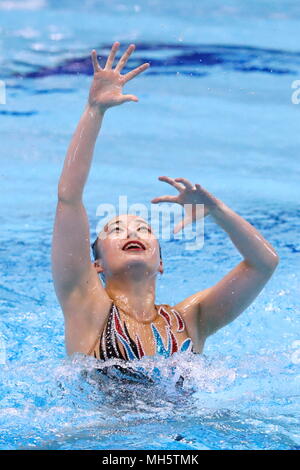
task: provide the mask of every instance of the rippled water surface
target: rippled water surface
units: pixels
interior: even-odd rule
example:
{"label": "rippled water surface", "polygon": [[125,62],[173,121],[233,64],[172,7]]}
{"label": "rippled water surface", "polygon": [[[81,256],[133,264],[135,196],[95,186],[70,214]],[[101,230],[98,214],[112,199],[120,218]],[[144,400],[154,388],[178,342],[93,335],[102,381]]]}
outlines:
{"label": "rippled water surface", "polygon": [[[0,252],[0,360],[0,449],[298,449],[300,444],[299,425],[300,345],[299,326],[299,106],[291,103],[292,82],[300,78],[300,52],[296,39],[300,24],[300,7],[292,1],[161,1],[112,2],[108,1],[0,0],[0,78],[6,84],[6,104],[0,104],[1,211]],[[96,371],[102,365],[82,355],[65,358],[63,318],[54,293],[51,277],[50,252],[57,183],[68,142],[84,106],[91,78],[90,49],[96,48],[103,61],[113,40],[119,40],[123,48],[134,41],[137,49],[124,72],[148,60],[152,65],[148,71],[127,85],[126,93],[135,93],[141,101],[112,109],[106,114],[85,196],[93,238],[97,224],[96,207],[103,202],[117,203],[119,194],[127,195],[129,204],[137,202],[150,204],[150,199],[167,191],[157,179],[159,175],[184,176],[202,185],[252,223],[275,246],[281,261],[273,277],[259,296],[241,317],[209,339],[203,355],[175,354],[171,359],[144,358],[144,366],[149,371],[158,366],[162,374],[155,384],[129,384],[108,380]],[[183,241],[162,241],[165,271],[157,286],[157,303],[174,304],[191,294],[214,284],[241,260],[227,235],[211,220],[206,219],[204,248],[196,252],[185,251]],[[175,386],[180,374],[185,378],[182,387]]]}

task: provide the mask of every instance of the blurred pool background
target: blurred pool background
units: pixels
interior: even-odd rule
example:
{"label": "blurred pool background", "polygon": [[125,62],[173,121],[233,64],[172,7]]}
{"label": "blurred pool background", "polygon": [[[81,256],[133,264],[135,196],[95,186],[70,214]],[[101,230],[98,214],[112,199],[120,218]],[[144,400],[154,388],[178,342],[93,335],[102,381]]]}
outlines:
{"label": "blurred pool background", "polygon": [[[292,103],[292,83],[300,77],[300,52],[297,40],[300,26],[300,5],[293,1],[210,0],[182,2],[178,0],[110,1],[0,0],[0,79],[6,84],[6,104],[0,104],[1,209],[0,256],[1,271],[0,300],[1,363],[0,368],[0,449],[298,449],[300,444],[299,427],[300,338],[299,331],[299,134],[300,106]],[[204,357],[178,356],[159,364],[165,378],[153,388],[106,383],[98,386],[92,378],[82,380],[82,371],[95,368],[94,360],[79,356],[66,360],[64,348],[63,318],[51,283],[50,251],[57,183],[68,144],[85,104],[91,78],[90,52],[93,47],[105,58],[114,40],[121,41],[121,52],[133,41],[137,48],[123,73],[146,61],[151,62],[151,69],[126,85],[124,92],[137,94],[140,101],[123,105],[107,112],[97,145],[93,167],[85,193],[85,202],[91,223],[91,237],[95,236],[97,205],[103,202],[117,203],[119,194],[127,194],[129,203],[148,203],[154,196],[166,193],[165,185],[157,181],[158,175],[183,176],[201,184],[254,225],[273,244],[281,259],[280,265],[262,293],[240,318],[207,340]],[[162,242],[165,272],[158,284],[157,302],[172,304],[215,283],[242,259],[225,233],[211,220],[205,220],[205,245],[199,252],[187,252],[179,241]],[[168,374],[173,364],[186,378],[183,390],[178,392]]]}

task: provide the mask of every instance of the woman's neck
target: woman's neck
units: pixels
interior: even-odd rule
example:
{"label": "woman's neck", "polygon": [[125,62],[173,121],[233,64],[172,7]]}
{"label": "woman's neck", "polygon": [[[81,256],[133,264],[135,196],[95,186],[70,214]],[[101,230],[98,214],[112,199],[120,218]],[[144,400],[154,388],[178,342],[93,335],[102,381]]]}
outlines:
{"label": "woman's neck", "polygon": [[155,306],[155,277],[154,277],[136,281],[138,280],[126,279],[108,279],[106,285],[106,291],[115,304],[129,316],[138,321],[146,322],[151,321],[156,317],[157,313]]}

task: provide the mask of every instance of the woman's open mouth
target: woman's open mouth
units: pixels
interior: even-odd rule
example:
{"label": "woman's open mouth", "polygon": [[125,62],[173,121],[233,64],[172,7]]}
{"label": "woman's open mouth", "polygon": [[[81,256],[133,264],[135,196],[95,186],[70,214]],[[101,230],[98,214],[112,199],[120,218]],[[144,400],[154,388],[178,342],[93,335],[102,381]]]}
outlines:
{"label": "woman's open mouth", "polygon": [[141,251],[146,250],[146,248],[144,244],[140,241],[136,240],[131,240],[127,242],[126,242],[122,249],[122,250],[127,251]]}

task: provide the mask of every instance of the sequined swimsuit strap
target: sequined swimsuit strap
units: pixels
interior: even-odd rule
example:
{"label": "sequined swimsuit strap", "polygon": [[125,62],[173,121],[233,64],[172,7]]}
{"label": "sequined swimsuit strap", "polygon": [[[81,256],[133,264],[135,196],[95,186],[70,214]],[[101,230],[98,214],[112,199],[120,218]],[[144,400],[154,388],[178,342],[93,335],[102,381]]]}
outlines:
{"label": "sequined swimsuit strap", "polygon": [[118,342],[117,337],[121,338],[124,333],[121,323],[118,310],[115,304],[113,302],[111,309],[106,325],[102,333],[100,340],[99,349],[99,353],[100,359],[105,360],[113,358],[121,359],[126,360],[120,349]]}
{"label": "sequined swimsuit strap", "polygon": [[[96,338],[94,342],[92,347],[90,349],[88,353],[88,355],[94,355],[96,358],[96,354],[94,352],[100,339],[100,344],[101,342],[101,336],[104,334],[100,332],[99,333]],[[108,320],[109,322],[110,317],[112,314],[114,304],[112,302],[112,305],[111,305],[107,320],[105,324],[103,332],[106,328]]]}

